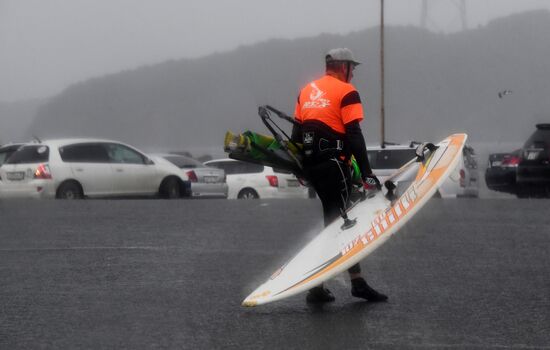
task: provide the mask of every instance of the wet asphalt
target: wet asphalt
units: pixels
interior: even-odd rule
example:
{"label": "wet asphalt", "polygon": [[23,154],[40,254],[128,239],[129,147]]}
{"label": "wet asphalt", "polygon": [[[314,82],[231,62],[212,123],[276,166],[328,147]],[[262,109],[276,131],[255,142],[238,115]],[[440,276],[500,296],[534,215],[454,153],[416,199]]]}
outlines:
{"label": "wet asphalt", "polygon": [[243,308],[239,304],[253,289],[310,239],[321,226],[321,209],[318,200],[267,200],[249,201],[207,200],[165,200],[0,201],[0,349],[405,349],[410,348],[451,349],[550,349],[550,200],[482,199],[441,200],[432,199],[401,231],[362,263],[369,283],[389,296],[388,303],[372,304],[353,298],[345,274],[327,283],[337,298],[335,302],[321,307],[308,306],[303,294],[257,308]]}

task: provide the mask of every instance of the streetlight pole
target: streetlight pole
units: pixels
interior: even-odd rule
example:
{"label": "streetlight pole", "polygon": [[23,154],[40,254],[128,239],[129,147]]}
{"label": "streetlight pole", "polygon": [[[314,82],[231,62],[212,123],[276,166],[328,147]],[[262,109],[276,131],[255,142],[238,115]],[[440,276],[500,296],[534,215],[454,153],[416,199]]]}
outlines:
{"label": "streetlight pole", "polygon": [[385,111],[384,80],[385,82],[384,75],[384,0],[380,0],[380,73],[381,94],[380,107],[381,129],[381,147],[384,148],[385,146]]}

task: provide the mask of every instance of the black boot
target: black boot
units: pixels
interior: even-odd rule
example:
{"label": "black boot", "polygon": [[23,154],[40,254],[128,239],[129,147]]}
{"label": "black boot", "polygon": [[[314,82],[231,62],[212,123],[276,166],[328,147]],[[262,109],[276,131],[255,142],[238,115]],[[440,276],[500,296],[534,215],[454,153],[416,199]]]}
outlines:
{"label": "black boot", "polygon": [[327,289],[322,286],[324,285],[320,285],[309,290],[309,291],[306,297],[306,301],[309,303],[321,303],[332,302],[336,299],[335,298],[331,292]]}
{"label": "black boot", "polygon": [[351,292],[352,296],[365,299],[371,302],[382,302],[387,300],[388,298],[387,296],[378,292],[369,286],[363,278],[359,277],[351,280],[352,288]]}

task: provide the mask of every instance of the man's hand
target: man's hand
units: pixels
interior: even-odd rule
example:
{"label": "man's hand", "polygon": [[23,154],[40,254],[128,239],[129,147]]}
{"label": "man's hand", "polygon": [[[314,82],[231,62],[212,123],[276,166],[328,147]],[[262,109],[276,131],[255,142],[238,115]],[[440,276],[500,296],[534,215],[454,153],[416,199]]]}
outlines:
{"label": "man's hand", "polygon": [[363,179],[363,186],[365,190],[371,190],[376,188],[376,189],[380,190],[381,186],[380,182],[377,177],[373,174],[367,174]]}

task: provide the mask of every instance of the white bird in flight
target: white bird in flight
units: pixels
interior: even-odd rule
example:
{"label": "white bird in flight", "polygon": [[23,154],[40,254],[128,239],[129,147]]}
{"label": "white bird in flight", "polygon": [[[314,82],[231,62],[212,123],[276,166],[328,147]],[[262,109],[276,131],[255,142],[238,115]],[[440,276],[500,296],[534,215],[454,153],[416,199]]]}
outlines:
{"label": "white bird in flight", "polygon": [[510,90],[504,90],[499,92],[498,91],[498,96],[499,98],[503,98],[503,97],[512,93],[512,91]]}

